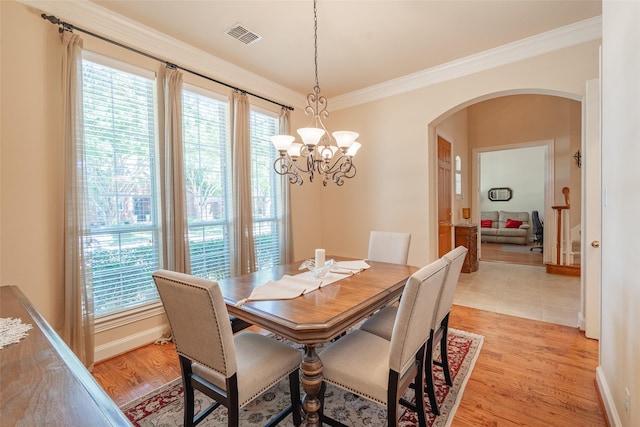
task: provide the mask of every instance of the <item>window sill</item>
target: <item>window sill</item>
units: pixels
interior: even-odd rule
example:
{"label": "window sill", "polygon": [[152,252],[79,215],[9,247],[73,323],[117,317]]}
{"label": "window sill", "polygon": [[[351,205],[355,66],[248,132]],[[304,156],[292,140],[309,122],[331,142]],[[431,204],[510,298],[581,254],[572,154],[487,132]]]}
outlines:
{"label": "window sill", "polygon": [[99,333],[120,327],[149,318],[164,314],[165,313],[162,302],[158,301],[138,307],[123,311],[102,316],[95,319],[95,333]]}

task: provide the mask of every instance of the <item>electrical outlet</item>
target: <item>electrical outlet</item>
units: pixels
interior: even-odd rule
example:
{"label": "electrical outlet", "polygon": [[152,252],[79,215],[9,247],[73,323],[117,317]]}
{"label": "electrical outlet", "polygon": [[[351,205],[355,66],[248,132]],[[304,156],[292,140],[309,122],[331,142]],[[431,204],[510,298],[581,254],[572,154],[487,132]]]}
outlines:
{"label": "electrical outlet", "polygon": [[627,387],[624,391],[625,392],[624,403],[625,411],[628,415],[630,412],[630,401],[631,401],[630,397],[630,393]]}

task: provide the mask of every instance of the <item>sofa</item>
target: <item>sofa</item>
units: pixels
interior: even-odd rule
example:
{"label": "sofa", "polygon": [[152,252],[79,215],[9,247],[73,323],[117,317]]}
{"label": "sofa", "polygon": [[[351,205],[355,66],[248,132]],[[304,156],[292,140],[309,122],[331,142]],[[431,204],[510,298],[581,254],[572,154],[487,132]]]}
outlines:
{"label": "sofa", "polygon": [[480,230],[481,242],[502,243],[510,243],[524,245],[530,241],[530,216],[528,212],[487,211],[481,211]]}

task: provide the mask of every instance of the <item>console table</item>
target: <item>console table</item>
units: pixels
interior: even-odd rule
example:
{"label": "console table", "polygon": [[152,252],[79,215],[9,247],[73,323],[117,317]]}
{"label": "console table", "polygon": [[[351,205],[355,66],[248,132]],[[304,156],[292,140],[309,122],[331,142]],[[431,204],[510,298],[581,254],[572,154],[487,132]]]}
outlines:
{"label": "console table", "polygon": [[33,426],[55,425],[62,426],[127,426],[131,424],[111,398],[107,395],[80,361],[16,286],[2,286],[0,290],[0,318],[20,318],[23,324],[31,324],[32,328],[26,337],[17,342],[0,349],[0,426],[28,425]]}
{"label": "console table", "polygon": [[466,273],[470,273],[478,270],[479,264],[477,248],[478,232],[478,228],[476,224],[457,224],[455,227],[455,247],[460,246],[465,246],[468,250],[464,263],[462,267],[462,272]]}

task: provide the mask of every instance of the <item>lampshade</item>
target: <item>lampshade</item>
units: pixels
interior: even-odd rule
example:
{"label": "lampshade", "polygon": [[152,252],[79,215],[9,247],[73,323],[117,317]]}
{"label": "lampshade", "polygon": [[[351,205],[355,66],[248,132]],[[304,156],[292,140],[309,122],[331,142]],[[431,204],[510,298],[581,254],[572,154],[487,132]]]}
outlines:
{"label": "lampshade", "polygon": [[351,147],[359,135],[357,132],[349,131],[337,131],[332,133],[333,137],[334,137],[339,148],[347,148]]}
{"label": "lampshade", "polygon": [[310,147],[317,145],[320,140],[324,135],[325,133],[324,129],[307,127],[308,128],[301,128],[296,131],[300,136],[304,144]]}
{"label": "lampshade", "polygon": [[295,137],[288,135],[275,135],[270,137],[270,139],[278,151],[287,151],[292,144],[295,139]]}

